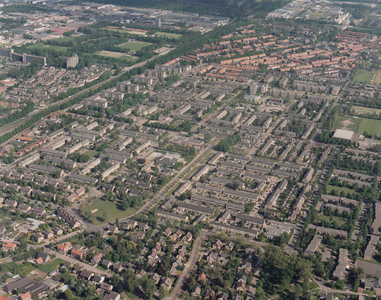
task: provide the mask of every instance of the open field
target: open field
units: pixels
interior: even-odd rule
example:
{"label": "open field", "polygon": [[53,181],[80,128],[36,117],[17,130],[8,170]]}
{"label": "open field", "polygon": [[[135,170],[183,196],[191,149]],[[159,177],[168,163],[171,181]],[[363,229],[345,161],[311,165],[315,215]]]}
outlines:
{"label": "open field", "polygon": [[358,127],[361,121],[361,118],[359,118],[348,116],[338,116],[336,119],[332,129],[334,130],[339,129],[351,130],[357,132]]}
{"label": "open field", "polygon": [[358,70],[355,75],[353,82],[358,83],[372,84],[371,83],[373,78],[375,74],[375,72],[371,72],[366,70]]}
{"label": "open field", "polygon": [[355,112],[357,114],[364,114],[369,113],[371,114],[376,113],[378,116],[381,112],[381,109],[371,108],[359,106],[353,106],[353,108],[352,108]]}
{"label": "open field", "polygon": [[329,185],[327,187],[327,192],[330,193],[331,193],[331,190],[335,190],[337,195],[341,193],[342,190],[345,194],[350,193],[352,194],[353,193],[357,194],[356,191],[345,187],[341,187]]}
{"label": "open field", "polygon": [[95,154],[96,155],[100,153],[97,151],[91,150],[89,150],[84,153],[82,154],[84,155],[88,155],[90,159],[90,160],[94,158]]}
{"label": "open field", "polygon": [[28,48],[33,49],[50,49],[60,51],[66,51],[67,49],[67,47],[51,45],[49,45],[41,43],[39,43],[29,46],[28,47]]}
{"label": "open field", "polygon": [[144,42],[129,42],[119,45],[120,48],[126,49],[130,49],[132,51],[138,51],[142,49],[142,48],[147,46],[152,45],[152,43]]}
{"label": "open field", "polygon": [[127,60],[131,61],[135,61],[139,58],[137,57],[131,56],[124,53],[103,50],[95,53],[97,55],[102,56],[115,58]]}
{"label": "open field", "polygon": [[122,29],[108,28],[102,28],[102,30],[105,30],[117,32],[127,34],[143,35],[147,35],[145,34],[147,33],[143,32],[130,31]]}
{"label": "open field", "polygon": [[362,134],[365,132],[372,135],[381,135],[381,121],[379,120],[369,119],[363,118],[358,128],[358,132],[356,133]]}
{"label": "open field", "polygon": [[57,258],[48,263],[39,267],[39,270],[44,271],[42,272],[48,273],[52,271],[53,269],[57,268],[60,264],[64,262],[64,260]]}
{"label": "open field", "polygon": [[[97,209],[98,211],[93,214],[95,217],[93,224],[98,225],[103,224],[107,222],[115,221],[116,218],[122,219],[131,215],[138,211],[139,207],[132,208],[128,208],[125,212],[121,207],[121,203],[119,200],[115,202],[110,201],[106,201],[99,199],[95,199],[92,203],[87,206],[91,209],[89,210],[93,210]],[[102,215],[105,210],[108,210],[109,214],[109,218],[108,219],[104,221]]]}
{"label": "open field", "polygon": [[165,32],[156,32],[155,35],[160,36],[162,36],[172,38],[178,38],[182,37],[182,34],[169,33]]}
{"label": "open field", "polygon": [[31,272],[36,269],[32,264],[28,263],[25,263],[21,265],[20,264],[18,274],[23,277],[25,277]]}
{"label": "open field", "polygon": [[379,70],[377,71],[372,83],[374,85],[380,85],[381,83],[381,70]]}
{"label": "open field", "polygon": [[330,216],[332,217],[322,215],[318,215],[317,220],[317,222],[321,222],[319,221],[324,220],[326,222],[332,222],[334,221],[341,226],[347,223],[347,220],[343,218],[335,216]]}
{"label": "open field", "polygon": [[[376,135],[381,135],[381,120],[377,120],[373,119],[363,118],[347,116],[338,116],[336,119],[332,129],[334,130],[339,129],[351,130],[359,134],[364,134],[365,131],[367,134]],[[365,113],[369,108],[359,107],[361,111],[362,108]],[[369,112],[375,110],[369,109]],[[377,113],[381,112],[379,109]],[[355,110],[358,107],[354,107]]]}

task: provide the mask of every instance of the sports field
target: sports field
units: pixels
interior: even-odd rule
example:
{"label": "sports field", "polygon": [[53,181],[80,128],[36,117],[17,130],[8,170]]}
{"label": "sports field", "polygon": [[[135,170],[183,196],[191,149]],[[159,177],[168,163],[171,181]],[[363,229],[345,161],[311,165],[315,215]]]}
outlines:
{"label": "sports field", "polygon": [[355,112],[357,114],[364,114],[368,113],[371,114],[376,113],[378,116],[381,112],[381,109],[371,108],[359,106],[353,106],[352,108]]}
{"label": "sports field", "polygon": [[147,46],[152,45],[152,43],[144,42],[129,42],[119,45],[120,48],[126,49],[130,49],[132,51],[139,51],[143,48]]}
{"label": "sports field", "polygon": [[182,34],[169,33],[165,32],[156,32],[155,35],[159,36],[163,36],[173,38],[178,38],[182,37]]}
{"label": "sports field", "polygon": [[372,81],[375,74],[375,72],[371,72],[366,70],[358,70],[355,75],[353,82],[358,83],[371,84]]}
{"label": "sports field", "polygon": [[67,47],[51,45],[49,45],[41,43],[39,43],[32,45],[28,46],[28,48],[33,49],[50,49],[60,51],[66,51],[67,49]]}
{"label": "sports field", "polygon": [[360,125],[361,118],[359,118],[348,116],[338,116],[336,119],[334,124],[333,125],[333,130],[340,129],[355,131],[356,132],[358,128],[359,123]]}
{"label": "sports field", "polygon": [[135,61],[139,58],[137,57],[131,56],[124,53],[103,50],[95,53],[97,55],[102,56],[115,58],[127,60],[131,61]]}
{"label": "sports field", "polygon": [[379,70],[377,71],[372,83],[374,85],[380,85],[381,83],[381,70]]}
{"label": "sports field", "polygon": [[365,132],[372,135],[377,135],[381,136],[381,120],[377,120],[365,118],[345,116],[338,116],[335,121],[333,128],[334,130],[339,129],[351,130],[359,134],[363,134]]}
{"label": "sports field", "polygon": [[104,30],[113,31],[126,34],[131,34],[142,35],[146,35],[146,33],[145,32],[131,31],[126,30],[122,29],[108,28],[101,28]]}

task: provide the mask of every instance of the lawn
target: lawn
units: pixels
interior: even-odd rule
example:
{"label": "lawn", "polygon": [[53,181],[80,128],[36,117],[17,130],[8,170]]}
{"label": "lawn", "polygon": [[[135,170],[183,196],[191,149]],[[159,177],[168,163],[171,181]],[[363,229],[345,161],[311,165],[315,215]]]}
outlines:
{"label": "lawn", "polygon": [[378,70],[376,73],[376,75],[373,80],[372,84],[375,85],[380,85],[381,83],[381,70]]}
{"label": "lawn", "polygon": [[172,38],[178,38],[182,37],[182,34],[171,33],[163,32],[156,32],[155,35],[160,36],[162,36]]}
{"label": "lawn", "polygon": [[88,155],[90,159],[90,160],[94,158],[95,154],[96,155],[100,153],[97,151],[91,150],[89,150],[84,153],[82,154],[84,155]]}
{"label": "lawn", "polygon": [[56,268],[62,263],[64,262],[64,260],[57,258],[52,261],[46,264],[40,266],[39,269],[40,270],[46,273],[48,273],[55,269]]}
{"label": "lawn", "polygon": [[137,57],[128,55],[124,53],[103,50],[95,53],[95,55],[103,56],[108,57],[109,57],[126,60],[131,61],[135,61],[139,58]]}
{"label": "lawn", "polygon": [[152,45],[152,43],[144,42],[129,42],[125,43],[118,46],[124,49],[130,49],[132,51],[139,51],[144,47],[151,45]]}
{"label": "lawn", "polygon": [[330,193],[333,188],[336,192],[336,194],[340,194],[342,190],[345,194],[350,193],[352,194],[353,193],[357,194],[356,191],[345,187],[341,187],[329,185],[328,184],[327,189],[328,193]]}
{"label": "lawn", "polygon": [[359,106],[353,106],[353,108],[352,108],[355,112],[357,114],[364,114],[369,113],[371,114],[376,113],[378,116],[381,112],[381,109],[372,108]]}
{"label": "lawn", "polygon": [[317,221],[323,220],[327,222],[331,222],[336,221],[336,223],[340,226],[345,225],[343,224],[347,223],[347,220],[343,218],[335,216],[328,216],[320,215],[317,217]]}
{"label": "lawn", "polygon": [[[95,217],[93,223],[93,224],[98,225],[103,224],[107,222],[115,221],[116,218],[122,219],[127,217],[137,212],[140,207],[136,208],[128,208],[126,211],[122,210],[121,206],[121,202],[119,200],[115,202],[110,201],[106,201],[99,199],[95,199],[92,203],[87,206],[88,207],[92,210],[93,210],[97,209],[98,211],[93,214]],[[109,213],[109,217],[107,220],[103,220],[103,212],[107,209]]]}
{"label": "lawn", "polygon": [[45,44],[41,43],[39,43],[29,46],[28,47],[28,48],[33,49],[50,49],[60,51],[65,51],[69,48],[68,47],[58,46]]}
{"label": "lawn", "polygon": [[375,74],[375,72],[371,72],[366,70],[361,70],[361,69],[357,71],[354,77],[353,82],[358,83],[372,84],[371,83]]}

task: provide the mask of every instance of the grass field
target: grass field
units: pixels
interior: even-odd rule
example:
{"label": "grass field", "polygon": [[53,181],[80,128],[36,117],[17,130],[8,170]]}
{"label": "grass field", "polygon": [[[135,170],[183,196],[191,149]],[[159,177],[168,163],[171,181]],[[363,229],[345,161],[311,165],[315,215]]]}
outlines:
{"label": "grass field", "polygon": [[[98,225],[113,221],[117,218],[121,219],[129,216],[135,213],[140,208],[128,208],[126,211],[122,210],[120,201],[113,202],[109,201],[105,201],[100,199],[97,199],[91,204],[87,206],[92,210],[98,209],[98,211],[93,214],[95,217],[93,224]],[[109,214],[109,218],[108,219],[104,221],[102,215],[105,210],[108,210]]]}
{"label": "grass field", "polygon": [[[326,221],[331,222],[336,221],[339,225],[340,226],[345,225],[343,224],[347,223],[347,220],[343,218],[335,216],[329,217],[330,216],[319,215],[317,218],[318,223],[321,219],[322,220]],[[331,220],[332,217],[332,221]]]}
{"label": "grass field", "polygon": [[356,132],[361,121],[361,118],[357,118],[349,116],[338,116],[336,119],[332,129],[334,130],[338,129],[342,129],[351,130]]}
{"label": "grass field", "polygon": [[140,32],[130,31],[122,29],[108,28],[103,28],[103,30],[105,30],[117,32],[127,34],[143,35],[147,35],[146,34],[145,32]]}
{"label": "grass field", "polygon": [[[381,120],[379,120],[347,116],[338,116],[335,121],[333,125],[333,130],[340,129],[350,130],[355,132],[359,134],[363,134],[365,132],[372,135],[381,135]],[[359,107],[360,109],[367,110],[367,108]],[[368,110],[374,112],[376,110],[370,109]]]}
{"label": "grass field", "polygon": [[373,78],[375,74],[375,72],[372,72],[364,70],[358,70],[355,75],[353,82],[358,83],[372,84],[371,83]]}
{"label": "grass field", "polygon": [[57,258],[52,261],[40,267],[39,266],[39,270],[44,271],[42,272],[48,273],[52,271],[53,269],[57,268],[60,264],[64,262],[64,260]]}
{"label": "grass field", "polygon": [[67,47],[59,46],[43,44],[44,43],[39,43],[29,46],[28,47],[28,48],[35,49],[50,49],[60,51],[65,51],[69,48]]}
{"label": "grass field", "polygon": [[359,106],[353,106],[353,108],[352,108],[355,112],[357,114],[364,114],[369,113],[371,114],[376,113],[377,115],[381,113],[381,109],[371,108]]}
{"label": "grass field", "polygon": [[377,71],[372,83],[374,85],[380,85],[381,83],[381,70],[379,70]]}
{"label": "grass field", "polygon": [[381,135],[381,121],[379,120],[369,119],[363,118],[359,126],[357,133],[362,134],[365,132],[372,135]]}
{"label": "grass field", "polygon": [[129,42],[119,45],[120,48],[126,49],[130,49],[132,51],[138,51],[142,49],[142,48],[147,46],[152,45],[152,43],[144,42]]}
{"label": "grass field", "polygon": [[95,53],[97,55],[102,56],[109,57],[126,60],[131,61],[135,61],[139,58],[137,57],[131,56],[124,53],[103,50]]}
{"label": "grass field", "polygon": [[178,38],[182,37],[182,34],[169,33],[165,32],[156,32],[155,35],[160,36],[162,36],[172,38]]}
{"label": "grass field", "polygon": [[329,185],[327,187],[327,192],[330,193],[332,189],[336,191],[336,194],[340,194],[342,190],[346,195],[348,192],[352,194],[353,193],[357,194],[356,191],[345,187],[341,187]]}
{"label": "grass field", "polygon": [[90,159],[90,160],[94,158],[95,154],[96,155],[100,153],[97,151],[91,150],[89,150],[84,153],[82,154],[87,155],[88,155]]}
{"label": "grass field", "polygon": [[19,270],[18,274],[23,277],[25,277],[31,272],[36,269],[34,266],[28,263],[25,263],[19,266]]}

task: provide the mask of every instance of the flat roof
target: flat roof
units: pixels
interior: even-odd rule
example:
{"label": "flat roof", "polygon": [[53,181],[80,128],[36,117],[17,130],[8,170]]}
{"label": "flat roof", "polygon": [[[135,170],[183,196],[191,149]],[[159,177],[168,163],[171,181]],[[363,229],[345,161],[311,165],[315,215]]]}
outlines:
{"label": "flat roof", "polygon": [[334,134],[333,137],[336,138],[350,140],[353,138],[354,133],[355,132],[346,130],[338,129],[337,129]]}

